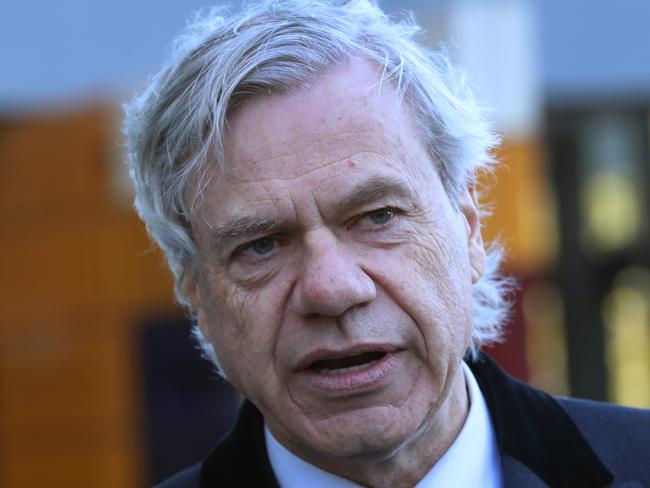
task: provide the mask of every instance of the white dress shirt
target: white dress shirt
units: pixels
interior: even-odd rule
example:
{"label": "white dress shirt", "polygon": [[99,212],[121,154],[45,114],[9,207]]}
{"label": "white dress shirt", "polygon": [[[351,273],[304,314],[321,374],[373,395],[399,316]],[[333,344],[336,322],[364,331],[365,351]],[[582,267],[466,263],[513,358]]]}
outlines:
{"label": "white dress shirt", "polygon": [[[416,488],[453,487],[461,488],[465,487],[500,488],[502,484],[502,477],[499,452],[493,427],[485,400],[473,375],[467,365],[462,362],[469,398],[470,408],[467,418],[457,437],[442,458],[436,463],[416,486]],[[311,488],[359,488],[358,484],[323,470],[300,459],[279,443],[265,426],[265,437],[268,455],[275,475],[282,488],[303,488],[307,485]]]}

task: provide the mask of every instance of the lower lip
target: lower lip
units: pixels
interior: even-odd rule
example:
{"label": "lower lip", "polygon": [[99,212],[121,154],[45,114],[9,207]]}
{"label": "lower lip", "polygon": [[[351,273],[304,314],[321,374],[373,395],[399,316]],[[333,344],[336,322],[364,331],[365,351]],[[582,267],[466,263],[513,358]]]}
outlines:
{"label": "lower lip", "polygon": [[339,374],[323,374],[313,370],[309,369],[302,371],[302,375],[312,386],[329,393],[347,394],[370,389],[379,385],[397,366],[399,362],[398,351],[387,353],[378,361],[365,369],[357,371],[347,372]]}

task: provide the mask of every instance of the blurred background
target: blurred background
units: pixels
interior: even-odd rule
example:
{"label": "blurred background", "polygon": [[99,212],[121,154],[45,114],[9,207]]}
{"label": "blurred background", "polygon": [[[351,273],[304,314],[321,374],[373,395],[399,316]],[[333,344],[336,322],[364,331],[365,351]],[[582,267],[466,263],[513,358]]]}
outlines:
{"label": "blurred background", "polygon": [[[131,206],[132,193],[125,170],[120,137],[120,104],[141,88],[165,57],[171,39],[181,30],[193,10],[209,5],[199,0],[178,2],[146,0],[81,1],[7,0],[0,18],[0,351],[0,486],[11,488],[40,486],[145,487],[200,459],[232,421],[239,401],[227,385],[215,379],[188,338],[188,322],[171,297],[172,283],[160,253],[149,242]],[[434,48],[444,42],[453,60],[464,65],[481,98],[490,106],[505,141],[497,154],[504,166],[484,182],[485,200],[495,204],[484,230],[487,239],[498,237],[510,251],[504,270],[520,280],[506,343],[490,351],[511,374],[554,393],[650,408],[650,3],[645,0],[443,1],[382,1],[387,11],[413,10]]]}

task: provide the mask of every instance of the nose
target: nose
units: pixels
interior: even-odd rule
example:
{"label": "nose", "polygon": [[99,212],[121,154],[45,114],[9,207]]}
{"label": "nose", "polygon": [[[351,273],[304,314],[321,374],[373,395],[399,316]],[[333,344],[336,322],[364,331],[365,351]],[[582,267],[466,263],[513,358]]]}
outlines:
{"label": "nose", "polygon": [[375,284],[371,277],[363,270],[353,254],[325,227],[308,234],[305,239],[302,267],[292,297],[295,310],[302,315],[339,316],[349,309],[358,305],[372,301],[376,296],[376,289]]}

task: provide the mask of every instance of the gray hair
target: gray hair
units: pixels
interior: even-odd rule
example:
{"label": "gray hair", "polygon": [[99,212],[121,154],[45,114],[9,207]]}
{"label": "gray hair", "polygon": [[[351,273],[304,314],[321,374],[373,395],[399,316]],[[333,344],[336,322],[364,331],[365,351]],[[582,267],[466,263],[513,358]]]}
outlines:
{"label": "gray hair", "polygon": [[[176,40],[169,61],[151,80],[143,93],[125,106],[126,116],[124,126],[130,173],[136,189],[135,206],[153,240],[162,248],[175,279],[175,294],[178,301],[193,312],[184,291],[187,281],[200,273],[198,255],[191,233],[191,221],[215,168],[224,170],[223,139],[228,117],[232,110],[254,97],[293,90],[307,86],[326,71],[352,56],[366,58],[381,67],[380,83],[389,82],[410,106],[449,198],[455,205],[467,181],[473,181],[478,170],[489,169],[495,163],[490,153],[498,139],[460,73],[454,70],[443,53],[429,51],[415,40],[420,31],[411,16],[392,20],[371,0],[351,0],[345,3],[323,0],[268,0],[245,7],[239,14],[224,16],[224,9],[216,8],[201,12]],[[473,331],[468,356],[475,356],[482,346],[499,340],[509,307],[506,298],[510,282],[497,274],[502,254],[498,246],[488,248],[487,271],[473,287]],[[220,369],[213,347],[195,326],[194,334],[207,357]]]}

